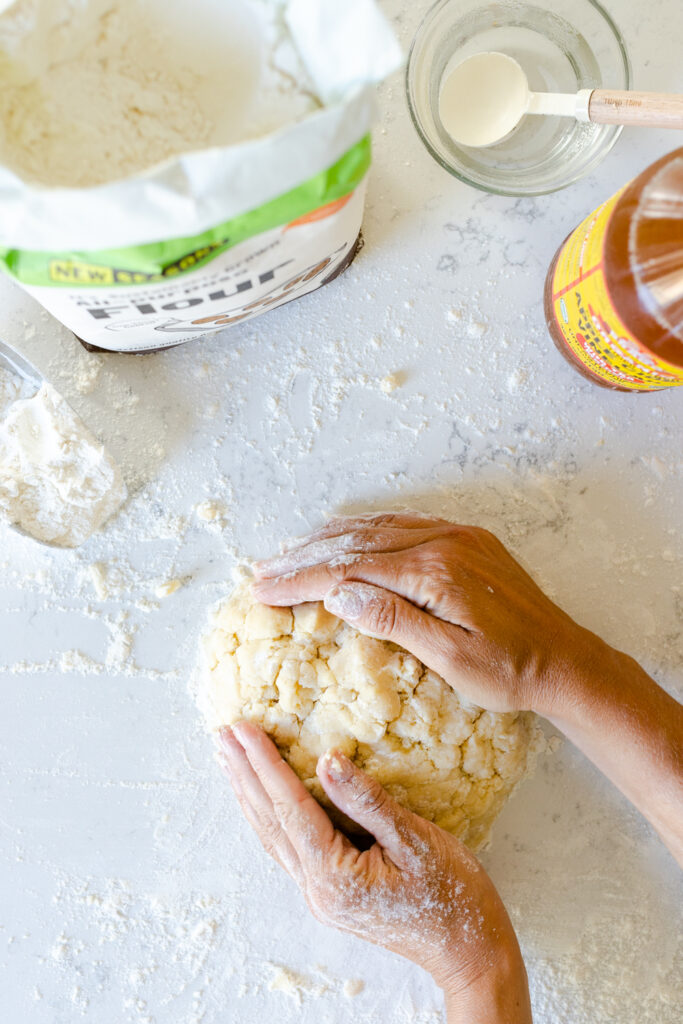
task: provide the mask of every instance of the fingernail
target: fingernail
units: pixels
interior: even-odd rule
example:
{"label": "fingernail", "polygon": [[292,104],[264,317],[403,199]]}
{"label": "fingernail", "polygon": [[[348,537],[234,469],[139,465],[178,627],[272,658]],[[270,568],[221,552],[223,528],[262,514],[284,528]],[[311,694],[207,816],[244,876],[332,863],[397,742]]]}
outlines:
{"label": "fingernail", "polygon": [[354,768],[352,763],[345,755],[338,751],[328,751],[321,759],[321,766],[332,779],[337,782],[348,782],[352,777],[354,773]]}
{"label": "fingernail", "polygon": [[286,554],[295,549],[302,546],[308,542],[311,537],[315,535],[315,531],[312,533],[306,534],[300,537],[291,538],[287,539],[280,544],[280,548],[281,554]]}
{"label": "fingernail", "polygon": [[256,580],[264,576],[276,574],[281,565],[286,563],[287,557],[285,552],[283,554],[260,560],[253,564],[253,573]]}
{"label": "fingernail", "polygon": [[226,728],[220,730],[216,737],[218,748],[215,753],[216,757],[222,765],[234,765],[236,757],[236,748],[237,743],[236,739],[232,734],[232,730]]}
{"label": "fingernail", "polygon": [[246,734],[241,731],[241,727],[246,723],[238,722],[229,727],[222,727],[219,731],[217,735],[221,748],[231,759],[234,759],[237,753],[236,746],[243,749],[249,738],[248,731]]}
{"label": "fingernail", "polygon": [[272,556],[268,558],[257,561],[254,566],[255,574],[260,575],[265,571],[272,570],[287,560],[287,556],[286,552],[281,554]]}
{"label": "fingernail", "polygon": [[363,606],[363,601],[356,589],[350,586],[341,586],[335,588],[326,594],[324,598],[324,607],[330,612],[345,620],[351,620],[359,618],[362,614]]}
{"label": "fingernail", "polygon": [[220,750],[233,761],[236,754],[236,748],[239,749],[238,745],[239,741],[232,727],[223,727],[218,733],[217,738]]}
{"label": "fingernail", "polygon": [[216,751],[214,756],[216,761],[221,768],[228,776],[232,777],[232,768],[228,758],[222,751]]}
{"label": "fingernail", "polygon": [[242,722],[238,722],[233,725],[231,729],[233,735],[243,748],[248,741],[249,743],[250,737],[248,729],[245,730],[246,723]]}
{"label": "fingernail", "polygon": [[267,586],[270,578],[276,576],[277,574],[271,570],[267,562],[254,567],[254,578],[253,589],[256,589],[260,586]]}

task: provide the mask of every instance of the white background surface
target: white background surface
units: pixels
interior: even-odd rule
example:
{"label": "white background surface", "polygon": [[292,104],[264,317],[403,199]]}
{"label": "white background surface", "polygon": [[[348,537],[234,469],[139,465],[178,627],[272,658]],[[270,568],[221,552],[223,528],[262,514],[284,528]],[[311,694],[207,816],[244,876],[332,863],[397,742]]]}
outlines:
{"label": "white background surface", "polygon": [[[653,130],[627,134],[593,177],[554,197],[519,201],[484,196],[457,183],[432,163],[411,130],[399,76],[384,88],[365,228],[366,248],[347,274],[326,290],[222,336],[151,357],[91,357],[8,282],[1,283],[0,335],[32,356],[120,457],[137,492],[115,524],[77,553],[47,551],[5,529],[0,532],[2,711],[0,715],[0,987],[6,1024],[257,1022],[438,1022],[441,996],[418,968],[316,924],[290,881],[263,856],[217,770],[187,687],[207,607],[226,591],[236,559],[267,554],[286,536],[314,527],[332,510],[411,505],[494,528],[570,613],[637,657],[670,689],[681,685],[681,394],[615,395],[588,385],[558,357],[545,332],[540,298],[545,271],[558,244],[585,214],[677,141]],[[484,859],[508,905],[528,960],[538,1023],[675,1021],[681,1001],[680,888],[673,863],[635,811],[566,743],[506,807]],[[611,0],[636,68],[636,87],[681,90],[679,0]],[[269,988],[274,963],[298,970],[309,980],[300,1000]],[[425,5],[393,0],[385,5],[406,45]],[[107,564],[111,596],[98,600],[88,566]],[[192,508],[210,498],[225,514],[216,526],[200,522]],[[161,602],[153,594],[160,580],[185,578],[183,590]],[[364,979],[365,991],[351,1002],[339,992],[345,978]],[[399,371],[403,386],[385,396],[378,381]],[[88,395],[75,386],[83,371],[98,378]]]}

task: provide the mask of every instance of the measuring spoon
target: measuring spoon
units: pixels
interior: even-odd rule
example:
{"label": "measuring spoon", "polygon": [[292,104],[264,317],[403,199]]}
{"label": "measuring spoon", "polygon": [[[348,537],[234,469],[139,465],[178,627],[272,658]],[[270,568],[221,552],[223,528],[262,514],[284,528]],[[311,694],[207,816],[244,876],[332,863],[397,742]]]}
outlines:
{"label": "measuring spoon", "polygon": [[478,148],[492,146],[506,138],[519,124],[525,115],[561,116],[598,124],[645,126],[683,129],[683,95],[599,89],[584,89],[575,94],[549,93],[535,93],[530,90],[525,72],[515,59],[503,53],[490,51],[479,53],[464,60],[445,76],[441,86],[439,112],[444,128],[457,144]]}

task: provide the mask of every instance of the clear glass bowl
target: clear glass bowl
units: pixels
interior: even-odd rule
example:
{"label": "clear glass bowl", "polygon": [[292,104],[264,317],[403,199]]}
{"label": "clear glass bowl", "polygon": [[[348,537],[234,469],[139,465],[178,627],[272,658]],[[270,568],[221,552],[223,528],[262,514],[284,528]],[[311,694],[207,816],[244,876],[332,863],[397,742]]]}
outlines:
{"label": "clear glass bowl", "polygon": [[525,70],[531,91],[567,92],[604,87],[627,90],[631,85],[631,66],[621,34],[606,11],[594,0],[552,0],[553,11],[517,0],[439,0],[424,18],[411,47],[407,73],[408,102],[414,124],[429,152],[446,170],[464,182],[485,191],[503,195],[525,196],[549,193],[566,187],[592,171],[612,148],[621,132],[621,127],[583,124],[568,118],[525,117],[513,133],[495,146],[479,149],[457,145],[443,127],[439,114],[439,96],[443,77],[459,62],[475,53],[494,50],[512,55]]}

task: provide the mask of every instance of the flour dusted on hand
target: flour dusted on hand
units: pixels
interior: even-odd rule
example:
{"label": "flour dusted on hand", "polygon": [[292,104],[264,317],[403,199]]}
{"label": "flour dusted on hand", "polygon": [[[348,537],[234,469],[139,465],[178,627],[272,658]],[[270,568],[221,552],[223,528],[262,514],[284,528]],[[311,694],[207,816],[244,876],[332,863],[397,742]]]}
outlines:
{"label": "flour dusted on hand", "polygon": [[135,174],[177,154],[257,138],[303,116],[318,106],[307,85],[306,75],[284,30],[280,0],[192,0],[65,0],[57,5],[48,0],[20,0],[0,17],[0,160],[26,180],[51,186],[88,187]]}
{"label": "flour dusted on hand", "polygon": [[102,445],[98,443],[72,409],[50,384],[45,383],[33,397],[17,399],[6,404],[3,418],[0,422],[0,516],[38,540],[62,547],[76,547],[103,525],[125,500],[126,490],[119,470]]}
{"label": "flour dusted on hand", "polygon": [[199,700],[211,730],[244,718],[264,727],[310,791],[327,809],[331,808],[314,771],[320,755],[335,746],[375,777],[404,805],[459,837],[476,849],[486,842],[493,822],[510,794],[531,767],[541,734],[529,713],[492,713],[466,703],[438,676],[395,644],[362,635],[315,603],[290,608],[270,608],[256,603],[248,587],[241,587],[215,611],[204,644],[204,665]]}

